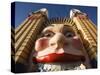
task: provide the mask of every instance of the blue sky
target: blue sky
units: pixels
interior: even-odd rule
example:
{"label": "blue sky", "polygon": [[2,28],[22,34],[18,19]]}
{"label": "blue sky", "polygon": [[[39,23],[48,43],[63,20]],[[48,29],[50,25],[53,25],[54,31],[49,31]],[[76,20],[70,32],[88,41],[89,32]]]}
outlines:
{"label": "blue sky", "polygon": [[49,18],[56,17],[65,17],[65,16],[69,17],[70,10],[76,8],[74,9],[78,9],[87,14],[88,14],[88,16],[97,26],[97,7],[87,6],[80,6],[68,5],[54,4],[48,4],[38,3],[34,3],[20,2],[16,2],[15,5],[15,27],[17,27],[26,19],[24,18],[28,18],[27,17],[30,12],[32,12],[36,11],[42,8],[47,8],[47,9],[49,13]]}

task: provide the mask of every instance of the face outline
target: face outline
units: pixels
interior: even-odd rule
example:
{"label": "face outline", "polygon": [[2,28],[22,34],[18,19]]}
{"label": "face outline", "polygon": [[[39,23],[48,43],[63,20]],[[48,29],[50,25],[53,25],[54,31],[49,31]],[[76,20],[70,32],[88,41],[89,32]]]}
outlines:
{"label": "face outline", "polygon": [[[82,44],[79,38],[75,33],[71,26],[61,24],[57,25],[58,24],[52,24],[52,25],[45,28],[42,32],[40,38],[37,39],[35,43],[35,47],[36,53],[35,52],[36,59],[40,62],[51,62],[66,61],[73,61],[78,60],[82,58],[83,58],[83,54],[81,50],[82,50],[83,46],[82,48]],[[63,58],[66,57],[66,59]]]}

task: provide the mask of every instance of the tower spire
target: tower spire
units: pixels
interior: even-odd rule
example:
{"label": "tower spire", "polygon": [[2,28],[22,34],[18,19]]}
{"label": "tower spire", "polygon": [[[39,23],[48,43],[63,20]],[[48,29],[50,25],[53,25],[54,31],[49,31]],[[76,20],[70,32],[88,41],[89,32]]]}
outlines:
{"label": "tower spire", "polygon": [[29,13],[29,16],[33,14],[40,13],[45,16],[48,17],[48,10],[46,8],[42,8],[34,12]]}

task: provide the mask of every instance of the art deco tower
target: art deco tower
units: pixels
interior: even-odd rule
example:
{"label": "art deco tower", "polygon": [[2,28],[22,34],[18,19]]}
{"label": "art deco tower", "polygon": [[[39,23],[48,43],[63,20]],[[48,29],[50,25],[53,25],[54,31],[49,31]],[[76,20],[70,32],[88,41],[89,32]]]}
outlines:
{"label": "art deco tower", "polygon": [[91,21],[86,13],[81,12],[81,11],[76,9],[72,9],[70,12],[70,17],[75,23],[77,27],[79,33],[84,45],[85,49],[89,56],[91,61],[91,64],[95,64],[91,66],[95,67],[96,66],[97,56],[97,29],[95,24]]}
{"label": "art deco tower", "polygon": [[23,66],[24,69],[25,67],[29,63],[30,55],[31,55],[34,42],[37,37],[37,34],[41,32],[38,32],[44,27],[43,23],[46,21],[48,14],[48,13],[47,9],[43,8],[44,9],[41,9],[35,12],[29,14],[29,15],[21,25],[19,25],[19,27],[14,30],[14,28],[12,28],[12,34],[11,32],[12,36],[12,44],[11,42],[12,48],[12,60],[14,60],[15,64],[15,68],[16,70],[18,66],[20,70],[21,66]]}

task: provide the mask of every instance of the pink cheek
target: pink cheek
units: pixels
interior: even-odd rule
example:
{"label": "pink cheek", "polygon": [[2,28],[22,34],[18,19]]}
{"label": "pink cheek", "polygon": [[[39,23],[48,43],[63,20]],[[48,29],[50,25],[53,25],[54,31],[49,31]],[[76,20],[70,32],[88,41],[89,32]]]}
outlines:
{"label": "pink cheek", "polygon": [[77,37],[73,37],[72,42],[72,46],[77,49],[82,49],[82,44],[79,38]]}
{"label": "pink cheek", "polygon": [[47,46],[48,48],[48,43],[49,39],[45,38],[41,38],[37,40],[35,44],[35,50],[38,51],[45,49]]}

